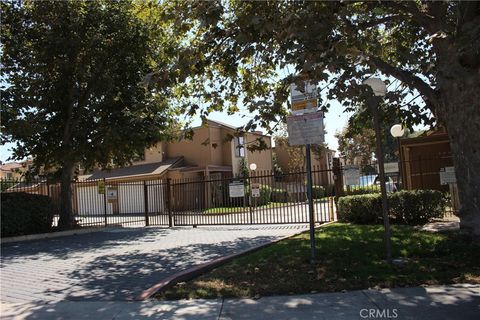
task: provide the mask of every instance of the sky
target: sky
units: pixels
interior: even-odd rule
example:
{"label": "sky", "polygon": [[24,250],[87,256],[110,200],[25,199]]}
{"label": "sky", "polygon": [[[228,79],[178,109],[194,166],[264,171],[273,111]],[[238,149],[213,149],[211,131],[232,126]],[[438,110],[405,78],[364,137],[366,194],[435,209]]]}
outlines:
{"label": "sky", "polygon": [[[337,139],[334,136],[337,131],[341,131],[347,123],[348,119],[352,113],[343,113],[344,109],[338,101],[333,101],[330,108],[328,112],[325,113],[325,117],[324,121],[326,132],[325,141],[330,149],[336,150],[338,147]],[[220,121],[234,126],[243,126],[248,122],[249,118],[244,118],[239,114],[231,115],[227,115],[226,112],[214,112],[209,115],[209,119]],[[198,117],[192,124],[193,126],[197,126],[201,124],[201,121]]]}

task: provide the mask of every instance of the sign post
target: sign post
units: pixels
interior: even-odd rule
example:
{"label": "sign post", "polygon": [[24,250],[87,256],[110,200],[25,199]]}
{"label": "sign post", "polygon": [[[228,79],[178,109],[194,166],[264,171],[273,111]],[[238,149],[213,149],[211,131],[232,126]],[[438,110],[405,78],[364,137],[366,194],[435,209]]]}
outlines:
{"label": "sign post", "polygon": [[311,257],[311,264],[315,264],[315,253],[316,249],[315,236],[315,223],[314,212],[313,191],[313,187],[311,163],[311,145],[307,143],[306,148],[306,155],[307,177],[307,193],[309,204],[309,225]]}
{"label": "sign post", "polygon": [[315,236],[315,217],[314,212],[313,189],[312,169],[311,160],[311,144],[320,144],[324,142],[324,126],[323,124],[324,116],[323,112],[317,110],[317,97],[316,86],[308,82],[304,82],[304,88],[299,88],[292,83],[291,88],[292,116],[287,118],[288,137],[290,146],[299,145],[306,145],[307,192],[309,212],[309,227],[311,256],[310,259],[313,265],[315,262],[315,253],[316,249]]}

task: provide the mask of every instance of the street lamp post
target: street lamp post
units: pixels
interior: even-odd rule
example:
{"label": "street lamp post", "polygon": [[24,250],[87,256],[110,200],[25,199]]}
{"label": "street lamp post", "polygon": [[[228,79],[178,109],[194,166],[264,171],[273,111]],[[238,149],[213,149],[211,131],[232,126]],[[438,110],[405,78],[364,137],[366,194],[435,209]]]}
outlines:
{"label": "street lamp post", "polygon": [[[252,225],[253,223],[253,213],[255,209],[256,205],[256,199],[257,198],[253,197],[252,190],[252,180],[250,177],[250,205],[249,203],[250,211],[250,221]],[[257,165],[255,163],[251,163],[249,166],[249,168],[252,172],[254,176],[255,174],[255,170],[257,169]],[[254,203],[253,209],[252,206],[252,199]]]}
{"label": "street lamp post", "polygon": [[402,176],[402,156],[400,143],[400,139],[404,134],[404,129],[402,125],[400,124],[396,124],[391,127],[390,132],[393,137],[396,138],[397,142],[398,152],[398,171],[399,169],[398,181],[399,189],[400,187],[401,180],[403,185]]}
{"label": "street lamp post", "polygon": [[378,109],[383,96],[386,94],[386,86],[384,82],[377,78],[371,78],[364,81],[363,84],[370,86],[374,94],[369,97],[368,102],[372,115],[376,138],[376,156],[379,168],[379,174],[381,191],[382,207],[382,211],[385,233],[384,235],[386,248],[386,260],[388,264],[392,264],[391,235],[388,211],[388,207],[386,186],[385,182],[384,157],[380,124],[379,119]]}

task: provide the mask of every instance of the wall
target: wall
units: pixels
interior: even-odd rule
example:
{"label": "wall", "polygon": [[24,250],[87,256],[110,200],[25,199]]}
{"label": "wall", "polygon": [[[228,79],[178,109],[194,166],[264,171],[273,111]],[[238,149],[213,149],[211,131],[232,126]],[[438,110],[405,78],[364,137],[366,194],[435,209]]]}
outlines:
{"label": "wall", "polygon": [[402,174],[404,182],[404,187],[408,189],[432,189],[444,191],[448,191],[448,186],[440,185],[440,177],[439,173],[441,168],[448,166],[453,166],[453,161],[447,134],[443,135],[435,135],[428,137],[421,137],[401,140],[402,154]]}
{"label": "wall", "polygon": [[[209,164],[211,159],[210,144],[208,143],[210,138],[209,133],[209,128],[204,127],[194,129],[195,133],[192,140],[186,139],[179,141],[168,143],[166,149],[166,153],[169,158],[180,156],[184,156],[184,164],[190,166],[205,166]],[[207,142],[207,145],[201,144]]]}
{"label": "wall", "polygon": [[268,149],[260,151],[251,151],[246,148],[246,159],[248,164],[255,163],[257,166],[257,171],[272,171],[273,169],[272,162],[272,158],[271,137],[255,134],[250,133],[246,133],[244,138],[245,138],[246,147],[249,145],[255,144],[255,140],[260,137],[261,137],[263,141],[268,145]]}
{"label": "wall", "polygon": [[138,163],[149,163],[162,162],[164,159],[163,153],[164,149],[164,143],[159,143],[150,148],[145,150],[145,161],[139,162]]}
{"label": "wall", "polygon": [[215,127],[211,126],[209,127],[210,131],[210,146],[211,160],[210,164],[213,165],[223,165],[223,150],[224,146],[222,132],[223,130],[219,127]]}
{"label": "wall", "polygon": [[232,164],[233,160],[235,157],[233,150],[233,144],[234,146],[233,140],[228,140],[226,139],[228,134],[231,134],[231,130],[228,130],[224,128],[221,129],[222,145],[222,165],[225,166],[233,166]]}

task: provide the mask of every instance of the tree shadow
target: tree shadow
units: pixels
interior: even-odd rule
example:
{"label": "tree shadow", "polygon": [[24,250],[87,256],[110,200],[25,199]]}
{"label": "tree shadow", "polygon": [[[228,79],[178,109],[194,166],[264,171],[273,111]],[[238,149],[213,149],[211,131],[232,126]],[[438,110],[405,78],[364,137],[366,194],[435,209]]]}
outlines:
{"label": "tree shadow", "polygon": [[[232,236],[232,240],[214,243],[214,238],[203,238],[205,233],[190,234],[188,228],[162,229],[164,228],[143,228],[139,229],[124,229],[29,242],[5,244],[2,248],[2,259],[1,264],[3,276],[2,287],[5,291],[1,297],[9,297],[9,290],[18,282],[22,282],[29,294],[21,293],[22,287],[18,289],[19,299],[5,300],[12,302],[17,300],[54,302],[59,300],[90,301],[126,301],[134,299],[145,290],[171,275],[197,265],[278,239],[278,235],[252,236]],[[198,242],[190,245],[175,245],[175,239],[166,236],[178,230],[182,229],[185,237],[199,237]],[[242,229],[238,227],[204,227],[205,231],[212,229],[231,232]],[[269,226],[258,226],[257,231],[263,230]],[[30,278],[35,284],[25,284]],[[25,267],[21,265],[26,261],[31,262]],[[47,270],[51,264],[55,269]],[[24,274],[27,279],[21,279]],[[137,247],[135,243],[142,243]]]}
{"label": "tree shadow", "polygon": [[114,247],[124,243],[131,243],[141,239],[143,242],[152,241],[157,241],[159,236],[165,236],[171,233],[172,229],[157,227],[143,228],[122,228],[110,230],[52,238],[20,242],[1,244],[1,260],[2,264],[20,258],[39,259],[47,255],[53,258],[64,259],[73,254],[80,254],[100,248]]}

